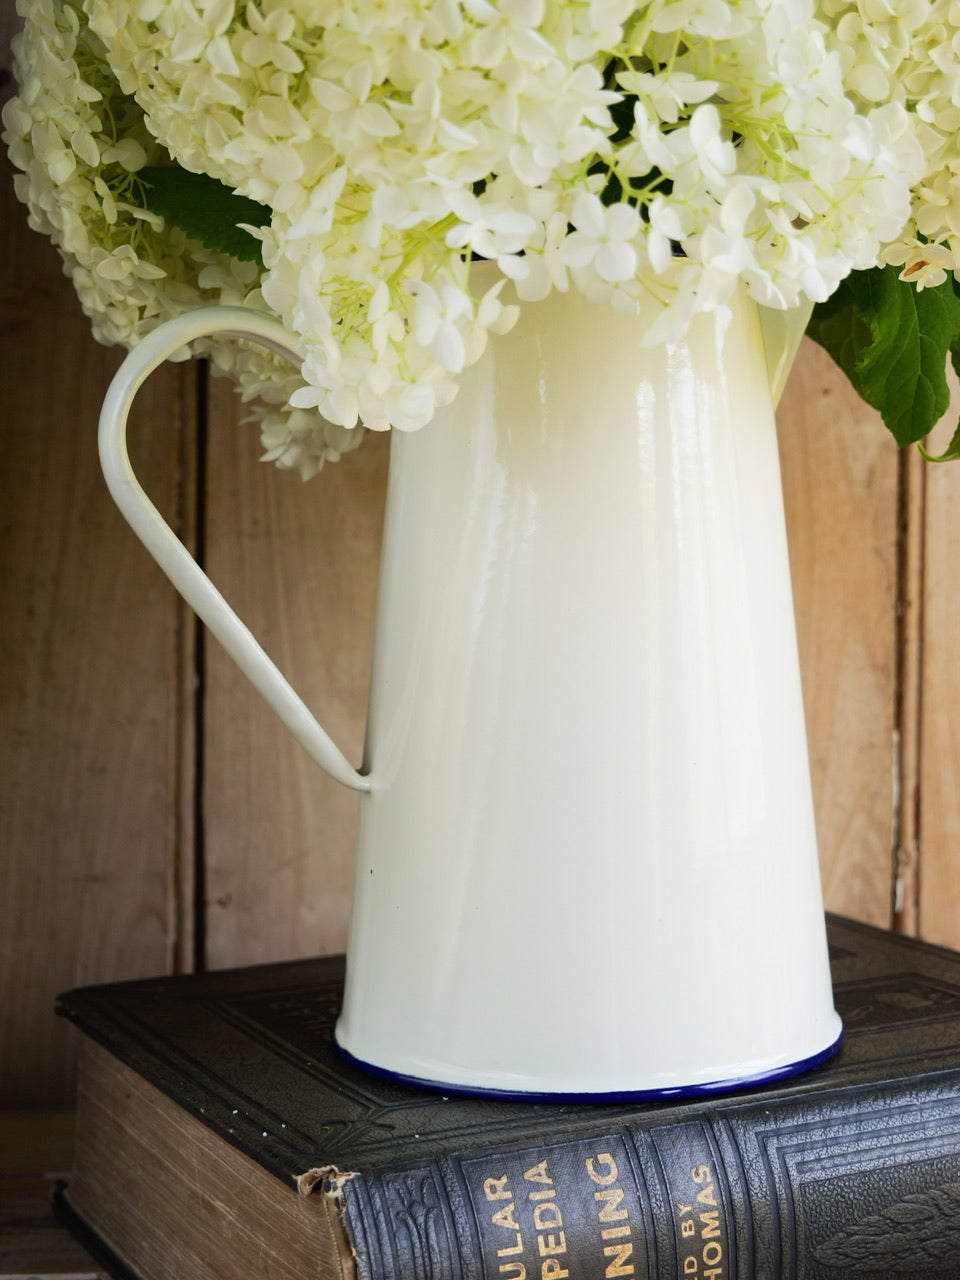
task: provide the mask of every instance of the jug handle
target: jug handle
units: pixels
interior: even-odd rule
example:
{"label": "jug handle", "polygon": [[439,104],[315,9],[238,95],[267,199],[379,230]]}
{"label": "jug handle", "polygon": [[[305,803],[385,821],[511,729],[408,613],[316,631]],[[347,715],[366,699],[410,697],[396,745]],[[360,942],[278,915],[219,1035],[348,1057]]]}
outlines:
{"label": "jug handle", "polygon": [[336,780],[354,791],[369,792],[372,781],[353,767],[158,512],[138,482],[129,459],[126,441],[127,419],[135,394],[151,372],[191,341],[216,334],[252,339],[299,365],[302,358],[282,326],[274,318],[244,307],[213,306],[182,314],[158,326],[130,351],[110,384],[102,408],[99,425],[99,450],[102,469],[109,491],[129,524],[168,578],[316,763]]}

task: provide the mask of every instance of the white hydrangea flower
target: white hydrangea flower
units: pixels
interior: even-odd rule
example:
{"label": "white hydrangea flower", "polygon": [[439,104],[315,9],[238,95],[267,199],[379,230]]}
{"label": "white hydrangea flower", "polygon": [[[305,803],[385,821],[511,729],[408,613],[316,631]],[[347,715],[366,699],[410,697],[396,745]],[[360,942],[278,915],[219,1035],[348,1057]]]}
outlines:
{"label": "white hydrangea flower", "polygon": [[960,18],[953,0],[905,0],[894,5],[880,0],[819,0],[828,25],[828,41],[840,59],[851,99],[863,110],[868,104],[881,103],[885,112],[898,105],[910,123],[884,142],[889,167],[905,169],[903,153],[906,133],[920,157],[911,178],[912,193],[911,210],[900,231],[887,234],[881,256],[884,262],[902,267],[901,277],[925,288],[942,282],[949,273],[960,279],[960,239],[957,234],[956,175],[960,169],[957,140],[960,129]]}
{"label": "white hydrangea flower", "polygon": [[[257,265],[206,250],[134,202],[136,174],[158,150],[139,110],[108,71],[99,41],[88,31],[79,4],[33,0],[25,8],[25,26],[15,41],[15,66],[20,92],[4,106],[3,137],[18,173],[14,187],[29,208],[31,225],[48,235],[59,251],[97,341],[131,347],[160,322],[186,310],[217,302],[263,307]],[[358,432],[345,441],[341,431],[312,414],[310,423],[282,407],[300,381],[294,369],[257,346],[211,341],[196,346],[211,358],[215,371],[230,374],[248,399],[257,394],[267,398],[259,415],[268,451],[279,449],[278,459],[309,474],[359,442]],[[227,20],[220,0],[207,6],[202,17],[219,27]]]}
{"label": "white hydrangea flower", "polygon": [[472,253],[483,259],[497,261],[503,271],[510,272],[511,268],[506,260],[522,253],[538,230],[538,222],[531,215],[506,203],[482,202],[471,192],[457,190],[448,195],[449,208],[458,221],[446,235],[447,246],[461,250],[469,248]]}
{"label": "white hydrangea flower", "polygon": [[562,259],[568,266],[581,269],[592,269],[600,279],[608,283],[622,282],[634,277],[637,267],[636,242],[640,228],[640,216],[635,208],[627,204],[615,203],[605,207],[597,196],[584,192],[576,198],[571,211],[571,221],[575,229],[564,241],[561,251]]}
{"label": "white hydrangea flower", "polygon": [[[33,220],[71,256],[77,288],[102,335],[127,342],[167,313],[215,296],[273,310],[306,354],[299,375],[248,353],[217,356],[251,393],[256,386],[272,405],[263,430],[267,457],[306,472],[359,437],[355,427],[417,429],[456,394],[457,377],[516,316],[500,295],[507,278],[523,306],[568,287],[627,311],[650,294],[664,301],[648,337],[678,336],[697,310],[724,307],[738,280],[769,306],[826,298],[848,272],[891,261],[922,288],[957,270],[960,217],[960,39],[953,0],[394,0],[245,0],[24,0],[36,35],[20,70],[21,90],[4,119]],[[128,196],[138,168],[157,155],[212,176],[267,206],[270,224],[262,228],[263,268],[218,261],[140,209]],[[488,259],[500,284],[481,293],[468,266],[471,255]],[[117,104],[123,127],[101,119],[103,101]],[[327,421],[316,436],[306,425],[318,409]],[[81,31],[86,61],[81,75],[74,54]]]}

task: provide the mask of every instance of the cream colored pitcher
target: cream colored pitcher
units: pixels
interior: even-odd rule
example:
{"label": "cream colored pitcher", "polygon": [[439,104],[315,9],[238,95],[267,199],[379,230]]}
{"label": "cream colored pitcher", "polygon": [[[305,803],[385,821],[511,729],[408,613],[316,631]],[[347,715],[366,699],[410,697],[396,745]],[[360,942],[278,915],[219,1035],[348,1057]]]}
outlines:
{"label": "cream colored pitcher", "polygon": [[147,374],[186,342],[217,331],[243,335],[298,359],[279,323],[245,309],[211,309],[170,320],[132,351],[108,392],[101,421],[101,455],[108,484],[122,511],[175,585],[323,769],[359,793],[359,831],[344,1005],[335,1036],[342,1051],[369,1068],[445,1089],[568,1098],[647,1097],[742,1086],[791,1074],[825,1059],[839,1041],[828,967],[773,408],[804,324],[737,299],[730,322],[702,313],[684,341],[651,349],[639,344],[643,319],[556,292],[535,305],[464,374],[458,399],[421,432],[393,435],[365,756],[354,770],[161,519],[132,474],[123,439],[129,405]]}

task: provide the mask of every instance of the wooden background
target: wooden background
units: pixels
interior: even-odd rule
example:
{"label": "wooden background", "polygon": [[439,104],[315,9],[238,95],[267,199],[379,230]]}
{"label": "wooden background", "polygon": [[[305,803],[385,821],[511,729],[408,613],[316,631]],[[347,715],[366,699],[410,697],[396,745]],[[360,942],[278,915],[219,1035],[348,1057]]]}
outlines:
{"label": "wooden background", "polygon": [[[313,766],[187,613],[112,506],[100,477],[94,444],[99,403],[121,355],[94,345],[53,249],[27,227],[5,156],[0,163],[0,298],[2,422],[0,529],[0,1108],[69,1106],[73,1089],[73,1033],[51,1015],[54,993],[77,984],[331,952],[344,947],[356,800]],[[926,467],[915,452],[901,455],[819,348],[805,344],[780,410],[781,446],[825,894],[829,908],[960,947],[960,677],[953,657],[960,623],[960,466]],[[170,366],[153,377],[135,407],[131,447],[150,494],[192,547],[199,547],[213,578],[354,759],[359,759],[388,440],[378,436],[307,485],[258,462],[254,428],[242,425],[232,391],[191,365]],[[12,0],[2,0],[0,36],[15,24]]]}

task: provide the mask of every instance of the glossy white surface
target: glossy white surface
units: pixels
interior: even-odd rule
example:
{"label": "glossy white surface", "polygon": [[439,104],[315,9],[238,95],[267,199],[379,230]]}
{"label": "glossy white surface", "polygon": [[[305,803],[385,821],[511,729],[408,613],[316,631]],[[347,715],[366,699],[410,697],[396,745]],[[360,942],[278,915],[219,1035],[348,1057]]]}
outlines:
{"label": "glossy white surface", "polygon": [[[829,980],[768,363],[783,376],[776,351],[765,355],[756,308],[743,301],[725,332],[713,316],[699,317],[688,342],[652,351],[638,346],[638,322],[569,294],[536,305],[465,374],[460,398],[423,432],[394,435],[364,776],[332,756],[342,781],[363,788],[345,1003],[337,1038],[351,1055],[386,1070],[452,1085],[551,1093],[602,1093],[665,1089],[760,1075],[824,1051],[840,1033]],[[258,668],[229,616],[211,612],[245,669]]]}
{"label": "glossy white surface", "polygon": [[818,1053],[840,1033],[829,981],[774,421],[757,311],[743,302],[725,334],[713,317],[700,317],[688,342],[648,352],[639,347],[637,322],[568,294],[536,306],[467,373],[459,400],[424,432],[394,438],[366,762],[374,790],[363,801],[346,999],[337,1039],[355,1057],[405,1074],[478,1087],[579,1092],[655,1089],[758,1074]]}
{"label": "glossy white surface", "polygon": [[150,373],[191,341],[216,333],[253,338],[299,365],[300,359],[279,321],[245,307],[210,307],[183,314],[158,327],[131,350],[112,381],[101,409],[98,440],[101,465],[111,495],[139,538],[182,595],[315,761],[342,784],[364,792],[370,783],[356,772],[246,627],[159,514],[135,476],[129,458],[126,441],[127,421],[134,397]]}

